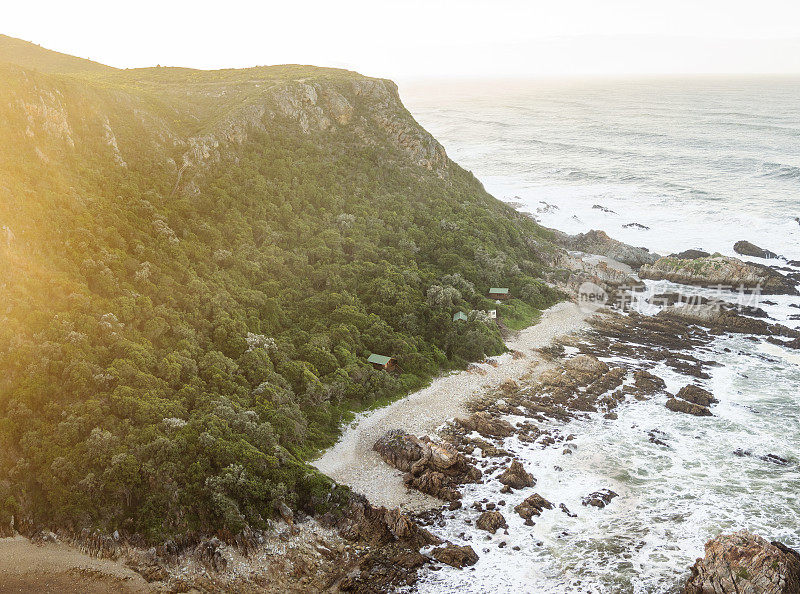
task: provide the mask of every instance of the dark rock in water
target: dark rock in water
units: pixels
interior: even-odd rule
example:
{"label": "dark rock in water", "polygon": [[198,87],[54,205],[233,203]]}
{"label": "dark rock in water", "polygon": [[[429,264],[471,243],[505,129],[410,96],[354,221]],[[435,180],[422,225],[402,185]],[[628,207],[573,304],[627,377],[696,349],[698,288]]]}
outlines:
{"label": "dark rock in water", "polygon": [[556,233],[556,242],[569,250],[574,250],[604,256],[625,264],[635,269],[645,264],[654,264],[660,257],[645,248],[631,246],[612,238],[602,231],[593,230],[586,233],[572,236],[564,233]]}
{"label": "dark rock in water", "polygon": [[527,498],[513,509],[524,519],[528,520],[535,516],[541,515],[542,511],[546,509],[548,510],[553,508],[553,504],[538,494],[533,494]]}
{"label": "dark rock in water", "polygon": [[507,527],[507,523],[502,513],[495,511],[486,511],[480,515],[475,524],[478,529],[484,530],[494,534],[498,529]]}
{"label": "dark rock in water", "polygon": [[759,247],[745,240],[742,240],[735,243],[733,248],[736,253],[742,255],[767,259],[775,259],[780,257],[778,254]]}
{"label": "dark rock in water", "polygon": [[721,535],[707,542],[705,546],[705,557],[697,560],[691,570],[691,574],[683,589],[683,594],[797,594],[800,590],[800,554],[780,543],[771,543],[760,537],[744,531],[740,531],[729,535]]}
{"label": "dark rock in water", "polygon": [[519,461],[514,460],[506,471],[503,472],[499,477],[499,481],[503,484],[515,489],[521,489],[525,487],[533,487],[536,483],[536,479],[524,469],[523,465]]}
{"label": "dark rock in water", "polygon": [[678,399],[679,397],[691,403],[706,407],[708,407],[713,403],[717,403],[718,401],[710,392],[700,387],[690,384],[680,389],[676,395]]}
{"label": "dark rock in water", "polygon": [[650,227],[637,223],[629,223],[623,225],[623,228],[634,228],[644,230],[648,230],[651,228]]}
{"label": "dark rock in water", "polygon": [[705,251],[696,249],[690,249],[679,253],[668,256],[672,258],[685,259],[695,259],[709,257],[711,254]]}
{"label": "dark rock in water", "polygon": [[613,214],[617,214],[616,212],[608,208],[601,205],[595,204],[592,207],[592,209],[596,209],[606,213]]}
{"label": "dark rock in water", "polygon": [[[791,461],[775,454],[770,453],[762,456],[758,456],[758,459],[763,461],[768,462],[782,466],[790,466]],[[738,448],[732,453],[739,457],[752,457],[755,455],[749,450],[745,450]]]}
{"label": "dark rock in water", "polygon": [[592,493],[582,499],[582,505],[600,508],[604,508],[610,503],[612,499],[618,496],[617,492],[607,489],[602,489],[602,490]]}
{"label": "dark rock in water", "polygon": [[667,306],[657,313],[656,318],[669,318],[708,327],[715,333],[725,333],[750,334],[768,336],[783,336],[789,338],[800,338],[800,332],[779,324],[771,324],[766,321],[742,315],[737,311],[736,307],[720,302],[711,302],[701,305]]}
{"label": "dark rock in water", "polygon": [[666,407],[673,412],[679,412],[699,416],[713,416],[709,409],[706,407],[673,397],[667,400]]}
{"label": "dark rock in water", "polygon": [[447,565],[461,569],[466,566],[472,566],[480,559],[471,546],[460,546],[449,543],[447,545],[437,548],[432,551],[432,556],[438,561]]}
{"label": "dark rock in water", "polygon": [[651,396],[665,390],[666,384],[663,379],[645,370],[638,370],[633,374],[634,378],[634,384],[635,394],[643,396]]}
{"label": "dark rock in water", "polygon": [[666,436],[665,433],[657,429],[654,429],[648,432],[649,442],[656,445],[665,446],[669,447],[667,443],[660,438],[660,436]]}
{"label": "dark rock in water", "polygon": [[571,513],[567,506],[563,503],[559,504],[559,509],[568,516],[568,517],[573,518],[577,517],[577,514]]}

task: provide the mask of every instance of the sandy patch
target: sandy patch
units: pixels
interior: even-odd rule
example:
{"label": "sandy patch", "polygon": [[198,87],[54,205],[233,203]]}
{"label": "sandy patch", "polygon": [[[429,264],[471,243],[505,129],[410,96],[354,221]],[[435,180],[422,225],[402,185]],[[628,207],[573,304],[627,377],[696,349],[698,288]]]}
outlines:
{"label": "sandy patch", "polygon": [[0,593],[63,594],[67,593],[96,594],[145,594],[153,591],[139,574],[114,561],[95,559],[65,545],[52,543],[39,546],[22,537],[0,539]]}
{"label": "sandy patch", "polygon": [[588,315],[571,302],[562,302],[544,311],[539,323],[520,332],[506,343],[508,347],[524,354],[523,358],[514,358],[509,354],[496,358],[497,366],[485,364],[435,379],[431,385],[381,409],[359,415],[345,431],[341,439],[313,464],[321,471],[339,482],[366,496],[372,504],[415,511],[439,507],[443,502],[419,492],[407,489],[402,483],[402,473],[386,464],[372,449],[373,444],[389,429],[403,429],[417,435],[430,434],[449,419],[467,414],[465,405],[471,398],[510,379],[515,380],[527,374],[539,374],[546,366],[535,350],[548,345],[557,337],[564,336],[586,328]]}

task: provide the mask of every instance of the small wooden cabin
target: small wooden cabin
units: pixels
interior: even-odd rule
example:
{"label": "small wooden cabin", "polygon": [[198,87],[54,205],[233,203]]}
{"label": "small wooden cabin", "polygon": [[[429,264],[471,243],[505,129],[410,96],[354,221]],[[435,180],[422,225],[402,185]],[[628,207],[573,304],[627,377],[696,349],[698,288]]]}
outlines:
{"label": "small wooden cabin", "polygon": [[452,318],[453,322],[462,321],[467,321],[468,319],[467,315],[464,312],[460,311],[454,314]]}
{"label": "small wooden cabin", "polygon": [[394,358],[373,353],[369,357],[367,361],[372,364],[374,368],[380,370],[393,371],[398,369],[397,360]]}
{"label": "small wooden cabin", "polygon": [[505,300],[510,297],[508,288],[499,288],[493,287],[495,288],[490,288],[488,294],[489,298],[501,300]]}

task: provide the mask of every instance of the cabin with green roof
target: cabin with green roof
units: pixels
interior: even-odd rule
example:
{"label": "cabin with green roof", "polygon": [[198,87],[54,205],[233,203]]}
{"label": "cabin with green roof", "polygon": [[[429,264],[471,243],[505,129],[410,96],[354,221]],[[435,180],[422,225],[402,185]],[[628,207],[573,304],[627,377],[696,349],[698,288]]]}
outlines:
{"label": "cabin with green roof", "polygon": [[398,369],[397,361],[395,358],[372,353],[368,358],[367,362],[372,364],[375,369],[381,370],[392,371]]}
{"label": "cabin with green roof", "polygon": [[493,299],[505,300],[510,297],[508,288],[500,288],[494,287],[489,289],[488,296]]}
{"label": "cabin with green roof", "polygon": [[457,312],[453,315],[453,322],[462,321],[467,321],[468,319],[467,315],[464,312],[461,311]]}

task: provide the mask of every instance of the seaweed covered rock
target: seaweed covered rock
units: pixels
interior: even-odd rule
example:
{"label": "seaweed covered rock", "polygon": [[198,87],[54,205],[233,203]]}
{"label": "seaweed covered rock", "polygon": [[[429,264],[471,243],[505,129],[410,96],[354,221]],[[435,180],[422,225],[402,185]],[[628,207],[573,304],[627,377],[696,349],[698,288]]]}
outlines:
{"label": "seaweed covered rock", "polygon": [[525,520],[529,520],[534,516],[538,516],[546,509],[553,509],[553,504],[540,495],[535,493],[527,498],[513,509]]}
{"label": "seaweed covered rock", "polygon": [[475,525],[479,529],[487,531],[493,534],[499,529],[507,527],[507,523],[502,513],[495,511],[484,511],[478,518]]}
{"label": "seaweed covered rock", "polygon": [[460,546],[450,543],[444,546],[434,549],[431,553],[434,559],[440,562],[456,568],[461,568],[473,565],[480,559],[471,546]]}

